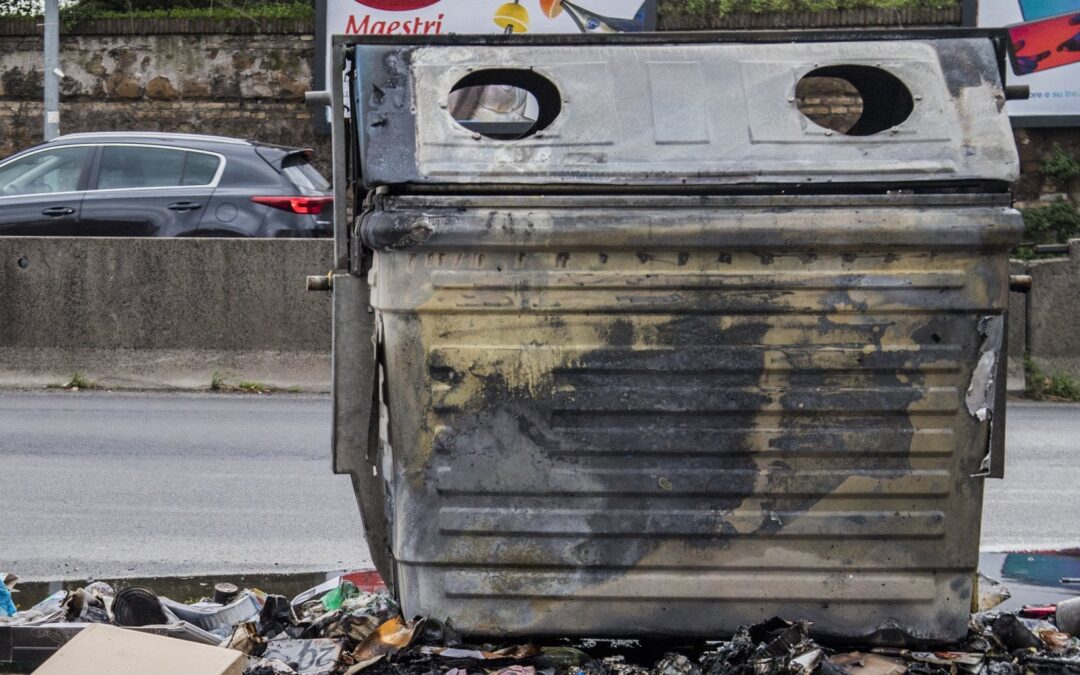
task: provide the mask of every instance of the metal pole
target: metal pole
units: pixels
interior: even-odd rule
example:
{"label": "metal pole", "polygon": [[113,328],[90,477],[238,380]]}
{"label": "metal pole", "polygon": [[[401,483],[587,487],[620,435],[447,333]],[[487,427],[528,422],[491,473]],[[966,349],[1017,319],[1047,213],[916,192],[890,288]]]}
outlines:
{"label": "metal pole", "polygon": [[55,139],[59,134],[59,0],[45,0],[44,45],[44,140],[49,141]]}

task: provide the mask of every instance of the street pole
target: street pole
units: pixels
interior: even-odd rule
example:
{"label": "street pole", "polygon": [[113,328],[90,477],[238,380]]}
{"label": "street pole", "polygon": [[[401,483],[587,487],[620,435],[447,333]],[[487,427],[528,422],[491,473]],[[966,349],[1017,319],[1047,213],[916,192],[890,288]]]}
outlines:
{"label": "street pole", "polygon": [[59,0],[45,0],[44,45],[44,140],[49,141],[55,139],[59,133]]}

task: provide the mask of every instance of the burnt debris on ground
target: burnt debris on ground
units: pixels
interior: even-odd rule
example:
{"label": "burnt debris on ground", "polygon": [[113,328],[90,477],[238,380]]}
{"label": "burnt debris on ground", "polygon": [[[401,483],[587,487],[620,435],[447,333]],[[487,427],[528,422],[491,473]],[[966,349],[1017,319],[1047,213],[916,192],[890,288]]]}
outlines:
{"label": "burnt debris on ground", "polygon": [[252,675],[539,675],[1080,675],[1080,605],[1080,597],[1008,612],[985,611],[972,615],[967,639],[949,647],[905,648],[840,645],[814,640],[811,623],[775,618],[742,628],[728,641],[571,640],[482,642],[460,635],[449,620],[404,617],[374,572],[356,572],[332,579],[292,598],[225,583],[215,585],[212,596],[195,603],[178,602],[138,586],[117,590],[102,581],[78,589],[53,593],[27,610],[0,613],[0,631],[7,631],[10,651],[19,657],[20,639],[39,640],[22,651],[42,659],[90,624],[107,624],[231,650],[246,657],[245,674]]}

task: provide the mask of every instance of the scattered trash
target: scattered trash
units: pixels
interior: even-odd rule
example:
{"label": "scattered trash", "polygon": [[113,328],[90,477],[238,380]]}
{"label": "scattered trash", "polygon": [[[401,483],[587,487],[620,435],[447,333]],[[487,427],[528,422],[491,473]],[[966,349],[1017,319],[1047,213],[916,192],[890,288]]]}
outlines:
{"label": "scattered trash", "polygon": [[312,639],[304,640],[285,639],[268,641],[263,658],[280,661],[292,668],[292,672],[302,675],[329,675],[337,669],[341,657],[342,645],[341,641],[330,639]]}
{"label": "scattered trash", "polygon": [[1057,605],[1026,605],[1021,608],[1017,615],[1023,618],[1031,618],[1042,619],[1055,616],[1057,609]]}
{"label": "scattered trash", "polygon": [[266,645],[266,640],[259,633],[257,625],[253,622],[246,622],[237,626],[233,634],[222,646],[239,651],[250,656],[265,651]]}
{"label": "scattered trash", "polygon": [[14,616],[17,612],[17,609],[12,598],[12,592],[19,577],[11,573],[0,573],[0,617]]}
{"label": "scattered trash", "polygon": [[[1080,598],[1047,605],[1028,605],[1012,612],[984,611],[972,616],[967,638],[960,644],[902,648],[864,646],[859,650],[814,641],[811,622],[774,619],[740,628],[730,640],[718,642],[651,643],[637,640],[550,640],[543,646],[524,641],[473,642],[463,638],[449,621],[418,617],[407,621],[379,580],[352,574],[339,576],[297,595],[292,599],[226,583],[212,583],[212,595],[196,602],[179,603],[140,586],[116,590],[101,581],[49,595],[31,608],[0,619],[0,664],[5,640],[40,659],[64,643],[78,646],[88,631],[100,629],[136,636],[122,639],[138,647],[142,640],[168,637],[177,649],[216,647],[230,659],[226,670],[178,655],[180,651],[156,650],[153,659],[168,653],[176,661],[167,667],[132,654],[127,670],[112,663],[116,638],[94,637],[99,659],[73,671],[65,646],[38,671],[46,675],[116,673],[267,675],[1080,675],[1080,642],[1067,622],[1080,619]],[[27,630],[10,640],[3,631]]]}
{"label": "scattered trash", "polygon": [[530,644],[510,647],[496,651],[489,651],[448,647],[421,647],[419,651],[425,654],[433,654],[444,658],[457,659],[472,659],[481,661],[506,659],[519,660],[537,655],[541,651],[534,646]]}
{"label": "scattered trash", "polygon": [[1010,598],[1011,594],[1006,586],[999,581],[979,572],[978,577],[979,611],[987,611],[998,606]]}
{"label": "scattered trash", "polygon": [[258,618],[263,608],[262,599],[253,591],[248,590],[241,593],[229,604],[223,605],[210,601],[188,604],[179,603],[166,598],[160,598],[161,605],[173,615],[178,618],[224,638],[232,635],[234,626]]}
{"label": "scattered trash", "polygon": [[349,573],[329,580],[297,595],[292,601],[293,607],[299,607],[309,601],[319,598],[346,582],[353,584],[357,589],[371,595],[385,594],[387,591],[386,587],[378,573],[373,570],[364,570]]}
{"label": "scattered trash", "polygon": [[109,623],[109,617],[104,597],[82,588],[67,594],[61,603],[61,607],[67,620],[91,623]]}
{"label": "scattered trash", "polygon": [[1075,597],[1059,602],[1055,607],[1054,615],[1057,627],[1061,630],[1072,635],[1080,634],[1080,597]]}
{"label": "scattered trash", "polygon": [[159,625],[168,623],[168,618],[160,600],[154,592],[148,589],[140,587],[124,588],[116,594],[112,602],[112,612],[116,625],[130,627],[136,626]]}
{"label": "scattered trash", "polygon": [[365,661],[375,658],[395,653],[410,646],[417,629],[421,627],[423,620],[406,623],[398,616],[390,619],[381,625],[359,645],[354,653],[355,658],[359,661]]}
{"label": "scattered trash", "polygon": [[1039,648],[1042,644],[1041,640],[1015,615],[1005,614],[997,618],[992,625],[992,632],[1009,651]]}
{"label": "scattered trash", "polygon": [[833,656],[828,659],[829,664],[847,675],[904,675],[908,669],[905,663],[897,659],[872,653],[851,652]]}
{"label": "scattered trash", "polygon": [[36,671],[37,675],[182,675],[240,675],[245,671],[246,659],[235,651],[147,634],[102,624],[94,624],[87,627],[69,641]]}
{"label": "scattered trash", "polygon": [[328,611],[339,609],[345,600],[354,598],[358,596],[359,592],[355,585],[347,581],[343,581],[340,585],[330,591],[322,597],[322,603],[324,608]]}
{"label": "scattered trash", "polygon": [[215,584],[214,591],[213,602],[224,605],[230,603],[239,593],[239,588],[234,584],[225,582]]}

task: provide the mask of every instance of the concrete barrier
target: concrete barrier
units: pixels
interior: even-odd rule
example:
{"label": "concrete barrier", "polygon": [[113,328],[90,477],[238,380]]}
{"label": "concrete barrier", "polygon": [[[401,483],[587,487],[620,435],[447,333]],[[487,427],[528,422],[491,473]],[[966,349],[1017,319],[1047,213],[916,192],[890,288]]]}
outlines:
{"label": "concrete barrier", "polygon": [[0,386],[28,386],[64,383],[76,372],[104,386],[153,387],[208,387],[215,372],[228,383],[256,382],[277,388],[294,387],[309,390],[329,390],[330,377],[331,294],[306,292],[305,275],[325,273],[333,266],[331,240],[168,239],[0,237]]}
{"label": "concrete barrier", "polygon": [[1069,375],[1080,378],[1080,238],[1069,241],[1069,257],[1031,261],[1027,265],[1027,273],[1032,276],[1032,286],[1027,298],[1027,350],[1033,361],[1044,373]]}
{"label": "concrete barrier", "polygon": [[[0,386],[40,386],[66,383],[76,371],[102,386],[206,388],[217,372],[227,385],[247,381],[278,388],[329,391],[330,378],[331,294],[306,292],[304,276],[325,273],[333,266],[331,240],[151,239],[0,237]],[[1023,390],[1022,356],[1027,352],[1044,372],[1080,376],[1080,240],[1072,240],[1069,257],[1012,264],[1012,274],[1032,274],[1033,285],[1029,295],[1011,293],[1009,329],[1010,391]]]}

